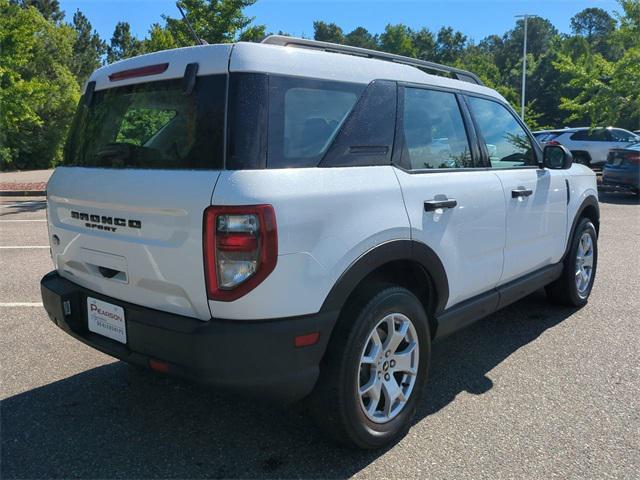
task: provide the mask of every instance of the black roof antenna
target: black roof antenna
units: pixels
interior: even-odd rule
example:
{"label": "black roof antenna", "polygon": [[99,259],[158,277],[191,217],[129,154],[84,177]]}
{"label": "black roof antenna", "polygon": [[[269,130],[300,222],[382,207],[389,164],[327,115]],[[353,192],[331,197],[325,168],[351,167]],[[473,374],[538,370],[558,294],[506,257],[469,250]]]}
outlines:
{"label": "black roof antenna", "polygon": [[178,2],[176,2],[176,5],[182,16],[184,21],[186,24],[192,35],[198,44],[203,45],[208,45],[208,42],[207,42],[199,37],[198,36],[190,23],[187,18],[183,10],[180,6]]}

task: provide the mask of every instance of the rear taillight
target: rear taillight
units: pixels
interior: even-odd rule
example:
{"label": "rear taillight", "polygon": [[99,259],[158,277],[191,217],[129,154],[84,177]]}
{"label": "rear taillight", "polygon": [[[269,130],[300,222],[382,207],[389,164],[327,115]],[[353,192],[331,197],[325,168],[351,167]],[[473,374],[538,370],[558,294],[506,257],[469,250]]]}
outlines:
{"label": "rear taillight", "polygon": [[627,164],[636,165],[640,165],[640,152],[638,153],[630,153],[625,156],[625,159]]}
{"label": "rear taillight", "polygon": [[211,206],[204,211],[204,250],[205,272],[208,297],[212,300],[223,301],[232,301],[246,294],[262,282],[275,269],[278,253],[276,220],[273,207],[269,205],[258,205],[254,206]]}
{"label": "rear taillight", "polygon": [[558,141],[554,140],[550,140],[544,143],[547,145],[554,146],[560,145],[560,143]]}

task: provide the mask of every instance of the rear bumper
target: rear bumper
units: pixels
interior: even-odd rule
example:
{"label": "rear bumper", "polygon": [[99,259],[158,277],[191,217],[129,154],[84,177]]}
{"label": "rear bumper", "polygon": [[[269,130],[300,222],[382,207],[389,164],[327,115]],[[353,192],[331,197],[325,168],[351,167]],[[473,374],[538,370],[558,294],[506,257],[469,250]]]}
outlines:
{"label": "rear bumper", "polygon": [[612,173],[605,170],[603,177],[602,183],[606,185],[617,186],[639,189],[640,187],[640,172],[618,172]]}
{"label": "rear bumper", "polygon": [[[123,302],[86,289],[52,272],[41,279],[41,290],[44,307],[52,321],[64,331],[87,345],[126,362],[148,367],[150,359],[168,363],[167,373],[214,386],[228,388],[250,394],[257,394],[277,401],[294,402],[310,393],[319,376],[319,365],[338,314],[331,312],[293,318],[253,321],[249,320],[233,321],[215,319],[205,322],[191,318],[167,313]],[[87,295],[124,307],[127,333],[127,344],[123,344],[89,331],[87,327],[86,299]],[[315,345],[298,348],[294,347],[294,336],[320,331],[319,341]],[[70,312],[64,313],[63,302],[69,302]]]}

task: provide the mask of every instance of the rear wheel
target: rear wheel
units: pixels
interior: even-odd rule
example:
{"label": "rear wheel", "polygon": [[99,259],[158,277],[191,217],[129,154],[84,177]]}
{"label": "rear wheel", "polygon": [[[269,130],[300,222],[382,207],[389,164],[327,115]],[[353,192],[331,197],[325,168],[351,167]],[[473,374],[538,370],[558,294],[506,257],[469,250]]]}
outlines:
{"label": "rear wheel", "polygon": [[430,338],[427,317],[420,301],[408,290],[396,286],[379,284],[361,291],[343,313],[335,329],[322,366],[320,379],[311,400],[312,410],[319,426],[341,443],[358,448],[380,448],[399,439],[406,434],[426,380],[430,354]]}
{"label": "rear wheel", "polygon": [[587,303],[594,282],[597,264],[597,234],[594,226],[588,218],[582,218],[576,229],[572,240],[570,249],[564,261],[564,268],[561,277],[546,288],[548,296],[553,302],[570,306],[581,307]]}

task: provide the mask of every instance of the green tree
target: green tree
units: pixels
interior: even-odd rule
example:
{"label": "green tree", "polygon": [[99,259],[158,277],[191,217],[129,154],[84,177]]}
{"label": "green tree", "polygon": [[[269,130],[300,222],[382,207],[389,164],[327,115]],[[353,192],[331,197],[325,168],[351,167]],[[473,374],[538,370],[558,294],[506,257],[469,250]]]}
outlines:
{"label": "green tree", "polygon": [[600,8],[595,7],[591,7],[583,10],[571,18],[571,27],[574,34],[586,37],[591,44],[598,39],[606,38],[615,30],[616,24],[615,19],[606,11]]}
{"label": "green tree", "polygon": [[437,56],[436,53],[436,42],[433,33],[426,28],[423,28],[418,31],[412,33],[412,40],[415,50],[416,58],[417,58],[429,61],[435,61]]}
{"label": "green tree", "polygon": [[[235,41],[241,34],[249,28],[255,18],[244,15],[243,9],[254,4],[256,0],[178,0],[178,4],[183,9],[188,20],[199,37],[209,43],[226,43]],[[174,18],[163,15],[168,29],[172,34],[178,45],[185,46],[194,44],[194,39],[188,27],[182,18]],[[256,31],[253,30],[251,34],[255,36]]]}
{"label": "green tree", "polygon": [[620,24],[620,28],[614,35],[614,41],[618,42],[623,49],[640,47],[640,1],[636,0],[617,0],[622,8],[622,12],[615,13]]}
{"label": "green tree", "polygon": [[11,3],[19,5],[25,8],[32,6],[36,8],[42,15],[46,19],[59,24],[64,18],[64,12],[60,10],[59,0],[12,0]]}
{"label": "green tree", "polygon": [[591,7],[583,10],[571,18],[571,27],[574,34],[585,37],[592,48],[606,57],[609,56],[610,49],[608,44],[612,34],[615,30],[616,26],[616,20],[603,9],[595,7]]}
{"label": "green tree", "polygon": [[343,30],[338,26],[334,23],[328,23],[321,21],[313,21],[314,35],[314,39],[320,41],[343,44],[345,40]]}
{"label": "green tree", "polygon": [[103,56],[106,52],[107,48],[106,43],[102,41],[98,33],[92,29],[91,24],[85,15],[78,9],[73,16],[73,27],[76,33],[76,37],[73,46],[73,54],[71,64],[72,71],[81,87],[91,73],[101,65]]}
{"label": "green tree", "polygon": [[378,45],[377,38],[370,33],[366,28],[362,27],[357,27],[349,33],[344,37],[344,43],[348,45],[369,49],[377,49]]}
{"label": "green tree", "polygon": [[0,111],[0,169],[47,168],[60,160],[65,136],[79,98],[79,87],[70,68],[75,34],[71,27],[63,24],[57,25],[43,17],[37,9],[32,7],[21,8],[4,0],[0,0]]}
{"label": "green tree", "polygon": [[581,47],[576,41],[568,42],[554,63],[555,68],[568,79],[568,84],[573,90],[572,94],[562,96],[560,106],[568,115],[568,121],[587,120],[592,126],[613,125],[634,129],[640,128],[640,3],[636,0],[619,0],[622,10],[617,16],[620,26],[617,30],[611,33],[612,41],[622,49],[615,60],[609,60],[593,49]]}
{"label": "green tree", "polygon": [[254,42],[260,42],[267,36],[266,31],[266,25],[255,25],[249,27],[241,32],[238,38],[239,41]]}
{"label": "green tree", "polygon": [[385,31],[380,36],[380,50],[387,52],[412,57],[416,57],[416,51],[412,39],[412,31],[406,26],[402,24],[393,25],[389,24],[385,27]]}
{"label": "green tree", "polygon": [[129,23],[125,22],[118,22],[115,27],[113,35],[107,48],[107,63],[112,63],[119,60],[124,59],[141,54],[143,49],[142,42],[133,36],[131,32]]}
{"label": "green tree", "polygon": [[[504,34],[501,47],[495,52],[496,62],[501,71],[505,72],[507,76],[505,80],[511,82],[512,86],[517,81],[517,87],[519,88],[518,72],[522,61],[522,52],[524,40],[524,20],[518,20],[515,28]],[[557,29],[553,26],[549,20],[539,17],[533,17],[528,19],[528,32],[527,51],[535,59],[547,51],[550,47],[552,39],[558,35]]]}
{"label": "green tree", "polygon": [[141,48],[144,53],[148,53],[176,48],[177,44],[173,36],[170,31],[159,24],[155,23],[151,27],[149,31],[148,37],[143,40]]}
{"label": "green tree", "polygon": [[452,27],[442,27],[437,35],[435,50],[437,61],[446,64],[452,64],[460,57],[465,48],[467,40],[467,37],[458,31],[454,31]]}

